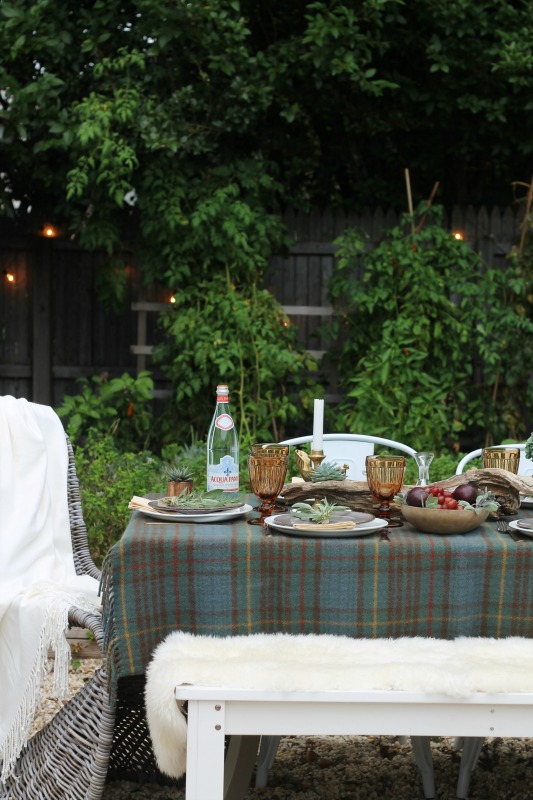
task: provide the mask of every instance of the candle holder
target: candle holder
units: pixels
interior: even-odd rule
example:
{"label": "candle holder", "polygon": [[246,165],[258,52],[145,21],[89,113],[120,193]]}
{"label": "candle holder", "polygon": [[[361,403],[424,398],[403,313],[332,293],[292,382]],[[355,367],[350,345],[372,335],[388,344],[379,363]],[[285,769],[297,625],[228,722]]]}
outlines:
{"label": "candle holder", "polygon": [[322,462],[325,458],[324,450],[311,450],[311,454],[309,455],[304,451],[300,450],[296,450],[295,455],[298,468],[302,477],[305,481],[309,481],[312,474]]}

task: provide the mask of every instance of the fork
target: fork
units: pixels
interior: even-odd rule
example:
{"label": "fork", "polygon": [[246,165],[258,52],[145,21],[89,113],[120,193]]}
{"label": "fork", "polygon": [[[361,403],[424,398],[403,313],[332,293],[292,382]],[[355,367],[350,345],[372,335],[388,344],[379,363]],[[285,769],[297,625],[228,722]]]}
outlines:
{"label": "fork", "polygon": [[497,530],[502,533],[508,534],[516,542],[521,541],[520,537],[510,528],[509,524],[505,521],[501,520],[502,521],[497,521],[496,526]]}

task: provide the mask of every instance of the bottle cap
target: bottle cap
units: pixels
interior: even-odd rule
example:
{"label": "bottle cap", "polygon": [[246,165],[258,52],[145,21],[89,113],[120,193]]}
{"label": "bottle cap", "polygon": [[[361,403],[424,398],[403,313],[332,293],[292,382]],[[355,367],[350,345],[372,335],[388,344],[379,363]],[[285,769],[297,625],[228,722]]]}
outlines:
{"label": "bottle cap", "polygon": [[220,395],[226,395],[229,393],[229,389],[228,385],[222,384],[218,385],[217,386],[217,394]]}

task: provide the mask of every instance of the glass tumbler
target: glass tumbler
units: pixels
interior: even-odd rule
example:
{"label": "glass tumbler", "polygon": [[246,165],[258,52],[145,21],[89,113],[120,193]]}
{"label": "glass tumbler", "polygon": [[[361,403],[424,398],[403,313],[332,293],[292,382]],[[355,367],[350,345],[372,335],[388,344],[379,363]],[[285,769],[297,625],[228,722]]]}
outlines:
{"label": "glass tumbler", "polygon": [[497,468],[505,470],[518,475],[519,462],[520,460],[520,452],[519,448],[495,448],[486,448],[482,450],[482,459],[484,468]]}

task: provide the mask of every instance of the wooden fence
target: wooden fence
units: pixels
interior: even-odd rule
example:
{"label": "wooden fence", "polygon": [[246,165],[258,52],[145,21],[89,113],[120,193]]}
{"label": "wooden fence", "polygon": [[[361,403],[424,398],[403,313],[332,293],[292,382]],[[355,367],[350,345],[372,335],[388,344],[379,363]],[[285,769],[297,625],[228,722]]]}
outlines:
{"label": "wooden fence", "polygon": [[[133,258],[126,268],[128,281],[126,310],[119,314],[105,310],[98,298],[98,271],[105,263],[105,255],[84,252],[69,241],[4,238],[0,246],[0,395],[10,394],[46,404],[59,405],[64,395],[79,391],[76,379],[104,373],[114,376],[127,372],[131,374],[144,367],[155,369],[149,357],[157,334],[155,322],[157,309],[169,300],[161,291],[141,289],[139,276]],[[327,323],[332,313],[328,300],[328,283],[333,271],[336,238],[349,227],[356,227],[368,233],[370,248],[379,242],[385,230],[397,224],[400,216],[395,212],[378,209],[359,215],[329,210],[307,214],[286,213],[285,220],[294,243],[288,255],[274,257],[266,276],[267,286],[281,303],[297,328],[299,341],[319,357],[327,348]],[[519,209],[468,209],[453,208],[445,223],[451,231],[460,231],[466,243],[482,255],[488,265],[503,265],[511,247],[519,242],[521,215]],[[154,375],[158,393],[165,393],[166,383],[156,369]]]}

